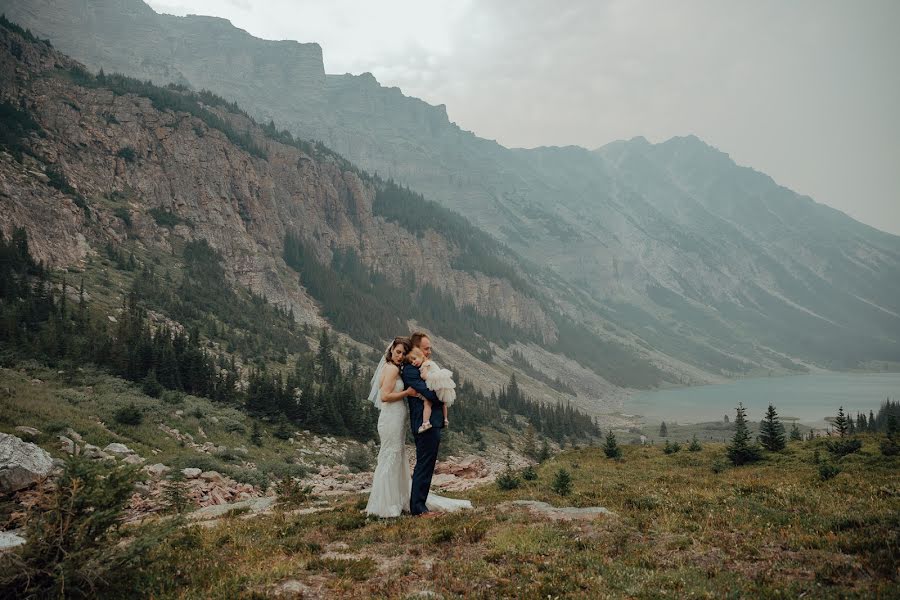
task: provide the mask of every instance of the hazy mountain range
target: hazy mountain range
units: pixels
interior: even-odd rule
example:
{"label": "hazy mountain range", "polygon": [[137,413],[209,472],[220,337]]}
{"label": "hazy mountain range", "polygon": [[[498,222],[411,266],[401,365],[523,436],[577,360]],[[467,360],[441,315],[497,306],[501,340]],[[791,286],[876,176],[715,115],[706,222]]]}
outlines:
{"label": "hazy mountain range", "polygon": [[[359,184],[347,181],[348,166],[328,158],[345,183],[335,187],[337,198],[356,198],[339,210],[351,225],[334,227],[319,185],[304,188],[288,170],[271,179],[271,196],[319,202],[319,225],[295,223],[303,234],[343,249],[352,248],[370,269],[389,270],[384,258],[392,235],[408,235],[410,268],[429,274],[422,279],[452,298],[455,307],[505,322],[517,330],[499,344],[493,367],[481,368],[472,347],[453,356],[492,386],[514,363],[509,348],[523,349],[550,380],[563,373],[592,380],[578,392],[583,405],[620,387],[643,387],[748,374],[802,370],[806,364],[830,368],[858,368],[900,363],[900,240],[776,184],[766,175],[735,164],[727,155],[690,135],[654,145],[639,137],[591,150],[577,147],[509,149],[463,130],[448,120],[446,110],[381,86],[372,75],[325,75],[319,45],[259,40],[219,18],[160,16],[139,0],[0,0],[0,11],[92,69],[212,91],[246,110],[252,117],[307,140],[319,140],[362,170],[397,182],[458,213],[499,242],[468,243],[484,235],[474,228],[453,239],[438,226],[415,232],[373,204],[380,184],[361,173]],[[278,242],[290,218],[265,203],[255,207],[251,223],[225,220],[207,233],[226,248],[241,227],[255,237],[253,268],[243,270],[232,260],[237,281],[266,290],[272,299],[305,307],[308,320],[325,314],[316,299],[275,282],[281,268]],[[210,206],[196,201],[198,164],[188,160],[177,167],[183,179],[164,185],[147,178],[136,201],[192,213],[184,218],[201,219]],[[477,254],[487,247],[498,262],[479,267]],[[573,359],[595,372],[589,376],[576,364],[579,375],[565,370]],[[173,177],[168,168],[139,177]],[[174,146],[169,160],[191,159]],[[281,220],[261,237],[254,228]],[[577,338],[572,329],[588,333],[588,342]],[[429,212],[438,224],[451,217]],[[272,168],[275,154],[270,150],[264,162]]]}

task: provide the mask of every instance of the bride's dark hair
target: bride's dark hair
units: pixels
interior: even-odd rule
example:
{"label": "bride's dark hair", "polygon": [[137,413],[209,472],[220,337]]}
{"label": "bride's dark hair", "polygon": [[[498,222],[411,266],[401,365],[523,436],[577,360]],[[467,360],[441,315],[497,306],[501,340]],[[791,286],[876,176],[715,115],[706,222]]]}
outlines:
{"label": "bride's dark hair", "polygon": [[405,337],[396,337],[391,344],[386,353],[385,358],[387,363],[392,363],[392,359],[391,356],[394,349],[397,345],[402,345],[404,348],[404,354],[409,353],[412,347],[409,338]]}

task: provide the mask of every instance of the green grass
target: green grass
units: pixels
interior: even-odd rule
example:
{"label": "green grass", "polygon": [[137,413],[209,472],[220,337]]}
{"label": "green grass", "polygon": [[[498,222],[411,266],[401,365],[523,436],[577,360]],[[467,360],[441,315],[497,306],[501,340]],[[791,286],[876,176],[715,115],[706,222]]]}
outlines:
{"label": "green grass", "polygon": [[[876,437],[866,437],[862,452],[840,460],[842,472],[830,481],[820,482],[812,455],[819,441],[792,443],[786,452],[763,463],[714,473],[711,466],[724,452],[722,445],[708,445],[702,452],[667,456],[658,448],[624,447],[624,461],[607,460],[600,449],[569,451],[538,467],[538,479],[506,493],[491,485],[462,494],[472,499],[477,509],[426,520],[409,517],[388,520],[366,519],[359,512],[365,497],[335,499],[335,511],[299,516],[282,513],[225,523],[214,529],[189,528],[156,549],[145,575],[143,593],[162,598],[227,598],[259,593],[284,580],[297,579],[329,595],[352,598],[403,597],[418,590],[432,590],[446,597],[498,598],[590,597],[594,598],[771,597],[860,598],[896,596],[898,588],[896,568],[900,538],[900,492],[896,476],[900,461],[879,456]],[[605,506],[617,514],[591,522],[548,521],[506,504],[511,499],[539,499],[558,506]],[[550,481],[560,467],[572,472],[573,492],[564,499],[550,491]],[[339,543],[341,550],[322,558],[322,551]]]}

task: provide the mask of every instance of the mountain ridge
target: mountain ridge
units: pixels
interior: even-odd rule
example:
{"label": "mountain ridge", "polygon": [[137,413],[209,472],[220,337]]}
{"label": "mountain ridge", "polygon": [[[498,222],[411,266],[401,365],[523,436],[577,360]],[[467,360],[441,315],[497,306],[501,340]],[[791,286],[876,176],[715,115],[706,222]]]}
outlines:
{"label": "mountain ridge", "polygon": [[[546,269],[555,282],[547,291],[570,308],[574,319],[601,335],[611,327],[671,367],[683,360],[704,370],[709,378],[799,368],[784,356],[830,368],[853,368],[876,361],[900,362],[900,325],[891,315],[900,313],[893,277],[900,281],[900,238],[858,226],[844,214],[816,209],[816,205],[747,167],[740,167],[726,154],[693,136],[676,137],[655,145],[642,138],[610,143],[598,149],[509,149],[464,130],[447,118],[445,108],[403,95],[401,89],[382,87],[372,75],[321,75],[317,73],[286,96],[251,70],[240,72],[266,95],[231,85],[212,70],[204,73],[216,92],[243,105],[258,119],[272,119],[305,139],[320,139],[363,169],[400,182],[444,206],[462,214],[524,258]],[[75,33],[101,46],[115,42],[83,24],[51,32],[53,21],[3,0],[0,8],[21,12],[39,34],[58,38],[62,48]],[[132,39],[128,51],[138,56],[159,39],[153,37]],[[84,4],[78,0],[52,0],[62,15]],[[858,356],[838,350],[847,340]],[[810,313],[826,317],[818,323],[806,320]],[[618,150],[628,150],[627,155],[609,159]],[[115,6],[107,12],[115,26]],[[830,233],[839,233],[837,242],[831,244]],[[550,291],[554,284],[568,292]]]}

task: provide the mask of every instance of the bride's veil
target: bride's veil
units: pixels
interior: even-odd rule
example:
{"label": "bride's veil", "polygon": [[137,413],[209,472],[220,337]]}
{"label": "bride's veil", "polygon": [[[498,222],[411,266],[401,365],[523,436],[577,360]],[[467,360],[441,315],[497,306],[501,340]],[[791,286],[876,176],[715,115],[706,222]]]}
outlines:
{"label": "bride's veil", "polygon": [[372,378],[370,392],[368,397],[368,401],[374,404],[376,408],[381,409],[381,400],[380,396],[381,378],[383,370],[387,363],[386,357],[388,352],[391,348],[391,345],[389,344],[382,356]]}

